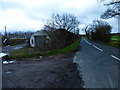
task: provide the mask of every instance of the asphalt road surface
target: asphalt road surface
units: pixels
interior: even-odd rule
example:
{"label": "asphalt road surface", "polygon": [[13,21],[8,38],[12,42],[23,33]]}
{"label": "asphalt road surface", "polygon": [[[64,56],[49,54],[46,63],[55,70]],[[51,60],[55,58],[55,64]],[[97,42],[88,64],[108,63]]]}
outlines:
{"label": "asphalt road surface", "polygon": [[11,46],[7,45],[9,46],[2,47],[2,53],[9,53],[11,51],[17,50],[21,48],[22,48],[28,44],[20,44],[22,45]]}
{"label": "asphalt road surface", "polygon": [[118,77],[120,73],[119,70],[120,70],[118,66],[120,65],[118,65],[120,61],[120,54],[119,49],[108,46],[93,42],[94,41],[89,41],[83,38],[80,43],[80,52],[79,50],[74,58],[74,63],[75,61],[78,65],[78,68],[82,74],[83,79],[84,83],[84,87],[87,88],[118,88],[120,85],[119,86],[119,81],[120,79]]}

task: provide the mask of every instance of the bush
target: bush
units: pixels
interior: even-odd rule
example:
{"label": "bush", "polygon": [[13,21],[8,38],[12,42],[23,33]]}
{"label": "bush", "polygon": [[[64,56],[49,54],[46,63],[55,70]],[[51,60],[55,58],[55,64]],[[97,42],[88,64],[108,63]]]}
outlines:
{"label": "bush", "polygon": [[59,29],[55,30],[55,31],[50,33],[49,36],[50,36],[50,40],[48,44],[46,45],[49,45],[45,47],[48,47],[50,49],[59,49],[64,48],[68,46],[73,43],[73,42],[79,38],[77,35],[64,29]]}
{"label": "bush", "polygon": [[91,39],[94,40],[105,42],[110,42],[111,38],[110,34],[111,30],[112,27],[106,22],[101,21],[97,20],[96,22],[95,20],[91,26],[92,31],[91,35]]}
{"label": "bush", "polygon": [[48,51],[49,55],[54,55],[62,53],[66,53],[76,50],[79,46],[80,40],[82,39],[79,39],[73,43],[69,46],[65,48],[61,49],[53,50]]}

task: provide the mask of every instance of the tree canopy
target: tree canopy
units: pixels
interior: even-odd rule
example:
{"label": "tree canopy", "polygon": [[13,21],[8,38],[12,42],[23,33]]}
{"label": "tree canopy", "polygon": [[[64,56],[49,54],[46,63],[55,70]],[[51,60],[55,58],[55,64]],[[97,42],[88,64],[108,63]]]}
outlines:
{"label": "tree canopy", "polygon": [[80,29],[78,27],[80,22],[79,22],[75,16],[74,15],[65,13],[66,14],[59,15],[61,14],[53,14],[50,20],[49,19],[45,25],[45,28],[48,29],[53,30],[60,29],[64,29],[71,32],[75,32],[74,33],[78,31]]}
{"label": "tree canopy", "polygon": [[[103,5],[108,6],[108,8],[101,16],[101,18],[106,19],[113,18],[111,17],[119,16],[120,14],[120,0],[112,0],[108,3]],[[106,0],[104,0],[104,1],[105,1]]]}
{"label": "tree canopy", "polygon": [[111,38],[110,35],[112,27],[109,25],[110,24],[104,21],[98,20],[94,20],[92,24],[89,26],[88,31],[90,31],[91,35],[91,39],[105,42],[109,42]]}

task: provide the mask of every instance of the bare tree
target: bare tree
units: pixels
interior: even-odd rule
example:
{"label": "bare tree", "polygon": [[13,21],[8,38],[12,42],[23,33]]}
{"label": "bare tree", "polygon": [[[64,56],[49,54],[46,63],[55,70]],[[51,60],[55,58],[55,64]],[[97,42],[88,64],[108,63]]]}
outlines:
{"label": "bare tree", "polygon": [[[109,8],[103,13],[104,14],[100,16],[102,17],[100,18],[107,19],[117,16],[120,16],[120,0],[111,0],[109,3],[105,4],[103,4]],[[108,0],[101,0],[105,2],[106,1]]]}
{"label": "bare tree", "polygon": [[60,15],[58,14],[53,14],[51,19],[47,21],[47,24],[46,22],[45,27],[50,29],[54,31],[56,29],[64,29],[71,32],[76,32],[74,31],[78,30],[79,22],[75,16],[71,14],[64,14]]}
{"label": "bare tree", "polygon": [[110,34],[112,27],[109,25],[110,24],[104,21],[98,20],[94,20],[92,24],[89,26],[88,31],[92,32],[91,33],[91,39],[105,42],[109,42],[111,37],[110,38]]}
{"label": "bare tree", "polygon": [[24,32],[20,31],[17,31],[12,33],[10,32],[6,33],[8,34],[8,38],[12,39],[15,38],[22,38],[27,39],[31,37],[31,35],[35,32],[29,31]]}

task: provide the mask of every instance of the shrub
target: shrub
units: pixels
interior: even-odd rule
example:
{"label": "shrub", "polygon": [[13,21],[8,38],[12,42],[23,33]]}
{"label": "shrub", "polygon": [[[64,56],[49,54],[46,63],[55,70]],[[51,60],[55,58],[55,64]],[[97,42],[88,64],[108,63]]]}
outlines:
{"label": "shrub", "polygon": [[[47,44],[50,50],[51,49],[59,49],[64,48],[68,46],[73,43],[73,42],[79,38],[78,35],[75,34],[64,29],[59,29],[55,30],[55,31],[50,33],[49,36],[50,36],[50,40],[48,44]],[[47,46],[46,45],[46,47],[47,47]]]}
{"label": "shrub", "polygon": [[111,38],[110,34],[111,30],[112,27],[106,22],[101,21],[97,20],[92,22],[94,23],[92,24],[90,29],[92,30],[91,33],[92,31],[91,36],[92,41],[93,40],[96,40],[104,42],[110,42]]}

